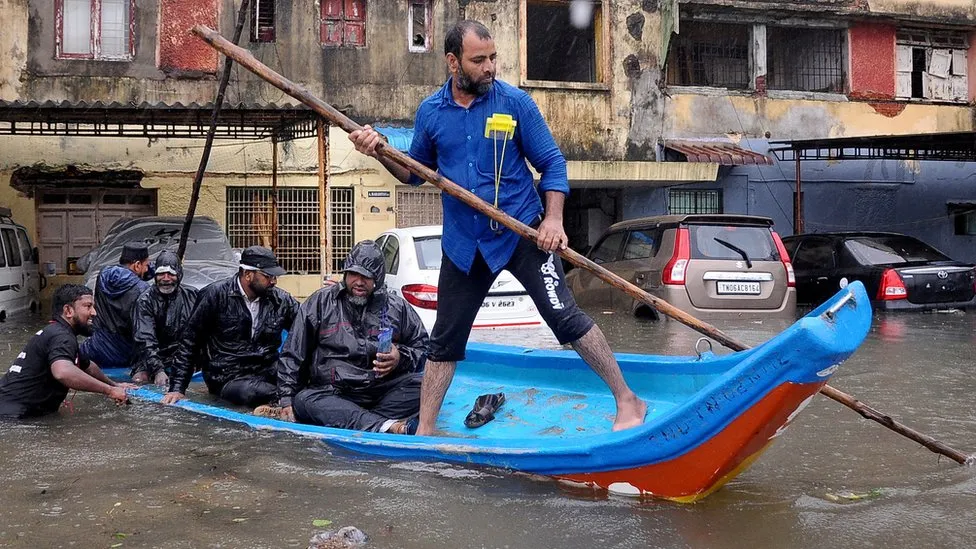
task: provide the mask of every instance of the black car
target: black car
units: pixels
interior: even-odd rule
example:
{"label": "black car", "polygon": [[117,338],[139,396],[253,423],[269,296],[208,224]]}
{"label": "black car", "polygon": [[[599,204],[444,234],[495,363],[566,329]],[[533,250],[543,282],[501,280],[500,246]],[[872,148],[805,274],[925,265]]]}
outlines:
{"label": "black car", "polygon": [[844,281],[861,280],[873,301],[874,307],[880,309],[939,309],[976,307],[976,269],[974,265],[952,260],[941,252],[913,237],[896,233],[874,232],[840,232],[797,235],[784,238],[783,242],[792,260],[796,278],[797,302],[818,305],[835,293]]}

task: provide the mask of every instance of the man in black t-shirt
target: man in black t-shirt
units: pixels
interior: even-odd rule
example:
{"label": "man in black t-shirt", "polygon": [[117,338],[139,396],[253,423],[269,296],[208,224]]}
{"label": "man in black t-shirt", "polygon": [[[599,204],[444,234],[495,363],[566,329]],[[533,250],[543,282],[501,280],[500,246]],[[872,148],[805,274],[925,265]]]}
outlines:
{"label": "man in black t-shirt", "polygon": [[54,293],[52,321],[44,328],[34,334],[0,381],[0,416],[22,418],[46,415],[56,412],[71,389],[103,394],[122,404],[127,401],[125,389],[135,385],[116,383],[105,376],[97,365],[79,357],[78,335],[91,335],[91,321],[96,315],[92,291],[84,285],[66,284]]}

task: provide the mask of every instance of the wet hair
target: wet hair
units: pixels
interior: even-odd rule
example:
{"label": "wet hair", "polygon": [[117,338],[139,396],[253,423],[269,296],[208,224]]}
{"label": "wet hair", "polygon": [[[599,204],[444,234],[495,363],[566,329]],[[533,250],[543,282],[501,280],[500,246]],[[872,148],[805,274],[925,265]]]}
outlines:
{"label": "wet hair", "polygon": [[474,20],[460,20],[448,31],[445,37],[444,50],[445,55],[451,53],[460,59],[462,50],[462,44],[464,36],[470,31],[475,33],[477,37],[485,40],[492,39],[489,29],[479,22]]}
{"label": "wet hair", "polygon": [[78,300],[87,295],[93,295],[93,291],[86,286],[77,284],[64,284],[55,291],[52,304],[52,318],[56,319],[60,317],[63,311],[64,305],[72,305]]}

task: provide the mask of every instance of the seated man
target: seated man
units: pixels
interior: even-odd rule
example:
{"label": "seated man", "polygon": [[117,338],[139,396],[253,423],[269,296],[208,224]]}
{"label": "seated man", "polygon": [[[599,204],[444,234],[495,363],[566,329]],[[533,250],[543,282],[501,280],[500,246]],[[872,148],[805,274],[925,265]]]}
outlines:
{"label": "seated man", "polygon": [[136,362],[131,371],[132,381],[138,384],[153,383],[160,386],[168,386],[173,362],[179,342],[179,337],[196,302],[198,290],[181,284],[183,271],[179,257],[173,252],[167,250],[160,253],[156,259],[155,284],[138,298],[133,319]]}
{"label": "seated man", "polygon": [[137,298],[149,287],[142,279],[149,269],[148,249],[145,243],[129,242],[124,245],[118,265],[110,266],[99,273],[95,286],[95,307],[98,313],[94,321],[94,335],[82,343],[80,348],[82,356],[105,368],[130,368],[133,362],[132,325],[133,312]]}
{"label": "seated man", "polygon": [[[383,255],[376,243],[367,240],[357,244],[345,260],[343,282],[319,289],[304,302],[284,347],[278,373],[278,393],[281,417],[291,421],[357,430],[411,434],[415,429],[428,336],[418,315],[400,296],[387,292],[384,286],[385,268]],[[260,408],[254,412],[261,415],[278,415],[266,408]]]}
{"label": "seated man", "polygon": [[173,364],[173,375],[170,381],[170,391],[164,396],[163,403],[171,404],[183,399],[193,371],[192,357],[205,357],[201,366],[209,392],[233,403],[252,407],[269,403],[276,398],[276,366],[283,330],[290,329],[298,311],[298,303],[290,294],[276,287],[277,277],[286,273],[278,264],[272,250],[253,245],[242,252],[239,272],[225,280],[212,283],[199,292],[197,303],[186,324]]}
{"label": "seated man", "polygon": [[71,389],[104,394],[120,404],[127,402],[125,384],[118,384],[107,378],[97,365],[79,357],[77,335],[90,335],[92,319],[96,317],[92,291],[84,285],[67,284],[57,289],[53,297],[52,320],[47,326],[33,335],[0,381],[0,416],[22,418],[51,414],[57,411]]}

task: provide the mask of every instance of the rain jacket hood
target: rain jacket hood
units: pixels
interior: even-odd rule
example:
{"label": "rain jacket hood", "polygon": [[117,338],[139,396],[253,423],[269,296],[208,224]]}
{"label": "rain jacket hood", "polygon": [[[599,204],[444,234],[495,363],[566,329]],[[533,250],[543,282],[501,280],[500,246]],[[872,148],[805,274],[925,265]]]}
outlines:
{"label": "rain jacket hood", "polygon": [[[375,292],[384,289],[386,269],[384,257],[382,251],[376,242],[369,240],[365,240],[356,244],[352,249],[344,262],[343,271],[349,271],[373,278],[375,285]],[[345,288],[344,277],[341,285]]]}
{"label": "rain jacket hood", "polygon": [[99,274],[97,288],[101,292],[107,297],[111,299],[115,299],[120,297],[126,293],[129,289],[138,284],[143,284],[141,289],[145,289],[145,282],[140,279],[136,274],[126,267],[121,265],[114,265],[107,268]]}
{"label": "rain jacket hood", "polygon": [[183,277],[183,269],[182,264],[176,253],[168,250],[164,250],[157,256],[155,263],[155,270],[158,272],[161,267],[171,267],[177,272],[177,284],[181,284]]}

